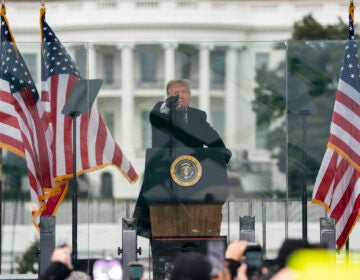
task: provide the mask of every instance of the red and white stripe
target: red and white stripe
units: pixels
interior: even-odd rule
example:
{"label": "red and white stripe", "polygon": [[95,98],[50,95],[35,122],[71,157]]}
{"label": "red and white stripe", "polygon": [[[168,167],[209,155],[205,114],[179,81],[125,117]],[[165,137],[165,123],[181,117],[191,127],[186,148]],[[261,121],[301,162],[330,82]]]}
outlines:
{"label": "red and white stripe", "polygon": [[360,93],[353,87],[341,80],[340,79],[336,98],[331,126],[328,146],[317,177],[313,193],[313,202],[323,204],[329,211],[329,216],[335,219],[336,227],[336,243],[339,248],[343,247],[351,232],[359,216],[360,206],[360,200],[359,196],[360,188],[360,165],[360,98]]}
{"label": "red and white stripe", "polygon": [[46,113],[41,102],[37,102],[33,99],[33,95],[28,87],[22,88],[18,93],[10,94],[10,87],[8,82],[0,79],[0,107],[1,114],[0,125],[1,129],[0,136],[1,146],[13,152],[26,159],[30,189],[31,203],[34,223],[38,228],[40,215],[53,215],[63,192],[67,186],[66,184],[59,186],[55,185],[53,180],[52,157],[51,145],[52,134],[51,129],[48,123]]}
{"label": "red and white stripe", "polygon": [[[77,139],[76,140],[76,165],[78,174],[98,169],[111,164],[119,168],[120,170],[130,182],[135,182],[138,176],[133,167],[111,135],[111,134],[94,105],[88,114],[82,115],[76,118],[77,123],[76,130]],[[72,118],[61,113],[63,107],[74,85],[78,78],[72,75],[66,74],[55,74],[42,83],[42,91],[43,100],[47,103],[46,107],[49,111],[48,113],[53,129],[53,137],[54,141],[52,147],[54,158],[53,162],[54,166],[56,180],[63,180],[72,177],[73,169]]]}
{"label": "red and white stripe", "polygon": [[21,131],[17,117],[17,113],[14,109],[13,105],[16,101],[14,97],[10,92],[10,88],[8,82],[0,78],[0,147],[11,151],[22,157],[25,157],[22,141]]}

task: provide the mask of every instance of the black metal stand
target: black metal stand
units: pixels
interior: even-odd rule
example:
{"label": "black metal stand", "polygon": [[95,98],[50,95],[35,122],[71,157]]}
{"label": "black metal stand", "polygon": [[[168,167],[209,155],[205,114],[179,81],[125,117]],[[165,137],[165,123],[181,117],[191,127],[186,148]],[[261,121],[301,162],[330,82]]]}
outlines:
{"label": "black metal stand", "polygon": [[54,216],[40,216],[40,258],[39,275],[43,275],[48,267],[50,266],[51,262],[51,256],[55,247],[55,231],[56,217]]}
{"label": "black metal stand", "polygon": [[74,265],[77,263],[77,255],[78,251],[77,246],[77,228],[78,218],[77,214],[78,206],[77,201],[78,195],[76,175],[77,167],[76,165],[77,161],[77,155],[76,146],[77,142],[76,127],[76,118],[82,114],[88,113],[93,104],[102,84],[102,80],[97,79],[95,80],[79,80],[75,83],[71,92],[62,110],[62,114],[70,116],[72,119],[72,123],[73,165],[72,192],[72,261]]}
{"label": "black metal stand", "polygon": [[76,175],[76,171],[77,167],[76,164],[77,160],[76,151],[76,141],[77,137],[76,132],[76,118],[81,115],[79,114],[81,113],[76,112],[71,116],[72,118],[72,126],[73,130],[72,131],[73,139],[72,144],[73,142],[73,168],[72,189],[72,249],[73,247],[72,256],[72,261],[74,264],[77,260],[77,224],[78,216],[77,218],[78,206],[77,200],[78,196],[78,193]]}
{"label": "black metal stand", "polygon": [[130,279],[129,274],[129,263],[137,261],[137,254],[141,255],[142,251],[141,247],[137,249],[137,236],[136,234],[137,220],[133,218],[122,218],[122,248],[118,248],[118,255],[122,254],[123,276],[124,280]]}
{"label": "black metal stand", "polygon": [[[2,150],[0,147],[0,173],[1,171],[0,180],[0,252],[2,252],[2,243],[3,237],[2,233],[3,231],[3,227],[2,214],[3,216],[2,207],[3,206],[2,203],[3,200],[2,195],[2,188],[3,176],[2,178],[3,170],[3,159]],[[0,254],[0,275],[2,272],[2,254]]]}
{"label": "black metal stand", "polygon": [[307,117],[313,114],[317,113],[316,108],[311,99],[311,97],[308,92],[308,89],[303,80],[299,79],[300,78],[290,76],[288,77],[287,90],[287,95],[286,93],[287,100],[288,114],[300,115],[302,118],[302,171],[303,175],[302,186],[302,236],[303,240],[307,241],[307,219],[308,221],[307,212],[307,174],[306,165],[307,161],[306,157],[307,149],[306,132],[307,122]]}
{"label": "black metal stand", "polygon": [[303,173],[302,194],[302,238],[305,242],[306,241],[308,240],[307,229],[307,222],[308,218],[307,207],[307,184],[306,157],[306,150],[307,146],[306,131],[306,118],[310,115],[310,111],[308,110],[300,110],[299,113],[302,117],[302,137],[303,161],[302,165]]}

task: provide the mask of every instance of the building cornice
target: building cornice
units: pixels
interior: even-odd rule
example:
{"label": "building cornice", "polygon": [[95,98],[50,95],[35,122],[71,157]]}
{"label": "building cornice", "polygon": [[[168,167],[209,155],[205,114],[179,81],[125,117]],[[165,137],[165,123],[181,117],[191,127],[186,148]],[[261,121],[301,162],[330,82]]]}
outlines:
{"label": "building cornice", "polygon": [[[47,10],[46,19],[58,35],[70,41],[114,41],[127,39],[123,36],[135,37],[144,36],[148,42],[151,36],[162,41],[168,35],[170,40],[178,36],[190,40],[194,39],[193,33],[198,39],[211,40],[223,40],[226,34],[233,41],[232,35],[236,40],[246,40],[253,31],[259,40],[270,38],[274,40],[283,40],[290,37],[293,24],[310,13],[322,24],[334,24],[339,22],[339,17],[346,23],[348,14],[347,9],[347,4],[339,1],[223,1],[198,0],[186,1],[171,0],[137,1],[133,0],[109,1],[73,1],[45,1]],[[7,6],[7,15],[12,29],[17,40],[35,42],[39,41],[39,2],[9,2]],[[110,8],[100,3],[115,3]],[[179,6],[180,2],[194,4],[187,6]],[[158,3],[154,6],[146,6],[145,3]],[[198,38],[201,32],[205,33]],[[155,34],[159,34],[158,39]]]}

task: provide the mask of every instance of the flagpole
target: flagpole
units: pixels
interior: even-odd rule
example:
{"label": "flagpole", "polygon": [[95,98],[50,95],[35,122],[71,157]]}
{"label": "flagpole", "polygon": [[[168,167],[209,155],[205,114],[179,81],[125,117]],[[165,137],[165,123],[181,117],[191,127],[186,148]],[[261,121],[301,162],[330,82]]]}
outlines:
{"label": "flagpole", "polygon": [[85,80],[79,79],[74,85],[66,102],[62,110],[62,114],[72,117],[72,140],[73,158],[72,197],[72,245],[73,249],[72,254],[72,261],[74,266],[78,265],[77,264],[78,253],[77,234],[77,223],[78,217],[77,213],[78,209],[78,204],[77,200],[78,196],[77,179],[77,118],[78,117],[83,114],[87,114],[90,110],[93,104],[102,84],[102,80],[98,79],[89,80]]}
{"label": "flagpole", "polygon": [[[346,265],[349,265],[350,261],[350,252],[349,237],[348,237],[345,244],[345,253]],[[350,3],[349,12],[352,17],[352,21],[354,22],[353,10],[354,2],[353,0],[350,0]]]}
{"label": "flagpole", "polygon": [[2,200],[2,191],[3,173],[3,158],[2,153],[3,155],[3,149],[0,149],[0,275],[2,272],[2,234],[3,230],[2,219],[2,205],[3,207]]}
{"label": "flagpole", "polygon": [[302,158],[303,162],[302,163],[303,174],[302,191],[302,239],[305,241],[309,240],[308,239],[308,229],[307,224],[308,220],[307,201],[307,173],[306,166],[307,158],[306,154],[307,146],[307,136],[306,131],[307,121],[306,123],[307,118],[310,114],[310,110],[300,110],[299,112],[302,117],[302,147],[303,151]]}
{"label": "flagpole", "polygon": [[77,116],[81,115],[77,112],[74,112],[72,116],[73,130],[72,135],[73,133],[73,140],[72,138],[73,148],[73,168],[72,189],[72,242],[72,249],[73,247],[72,256],[72,263],[75,264],[77,263],[77,222],[78,218],[77,214],[78,208],[77,202],[78,194],[77,186],[76,165],[77,158],[76,155],[76,122]]}
{"label": "flagpole", "polygon": [[[0,149],[0,275],[2,271],[2,241],[3,237],[2,234],[3,230],[2,219],[2,205],[3,207],[2,200],[2,191],[3,173],[3,165],[2,158],[3,160],[2,153],[3,149]],[[2,4],[1,8],[5,10],[5,0],[2,0]]]}

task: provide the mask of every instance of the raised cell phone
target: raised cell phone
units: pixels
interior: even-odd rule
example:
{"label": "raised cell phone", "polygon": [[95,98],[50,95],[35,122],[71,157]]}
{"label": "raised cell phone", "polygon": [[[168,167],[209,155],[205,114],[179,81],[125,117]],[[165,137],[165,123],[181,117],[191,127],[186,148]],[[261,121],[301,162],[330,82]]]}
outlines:
{"label": "raised cell phone", "polygon": [[121,264],[119,260],[117,259],[109,259],[111,260],[103,259],[99,259],[94,262],[93,267],[93,279],[96,280],[108,279],[111,280],[122,280],[123,273]]}
{"label": "raised cell phone", "polygon": [[245,253],[245,261],[247,265],[247,275],[249,279],[258,279],[261,275],[261,271],[263,264],[263,255],[262,248],[259,244],[255,243],[248,243]]}
{"label": "raised cell phone", "polygon": [[138,263],[130,263],[129,266],[129,279],[132,280],[140,280],[143,275],[144,271],[144,268],[142,264]]}
{"label": "raised cell phone", "polygon": [[217,272],[224,270],[225,256],[225,244],[224,240],[211,240],[207,241],[207,255],[212,267],[211,276],[214,277],[219,273]]}

